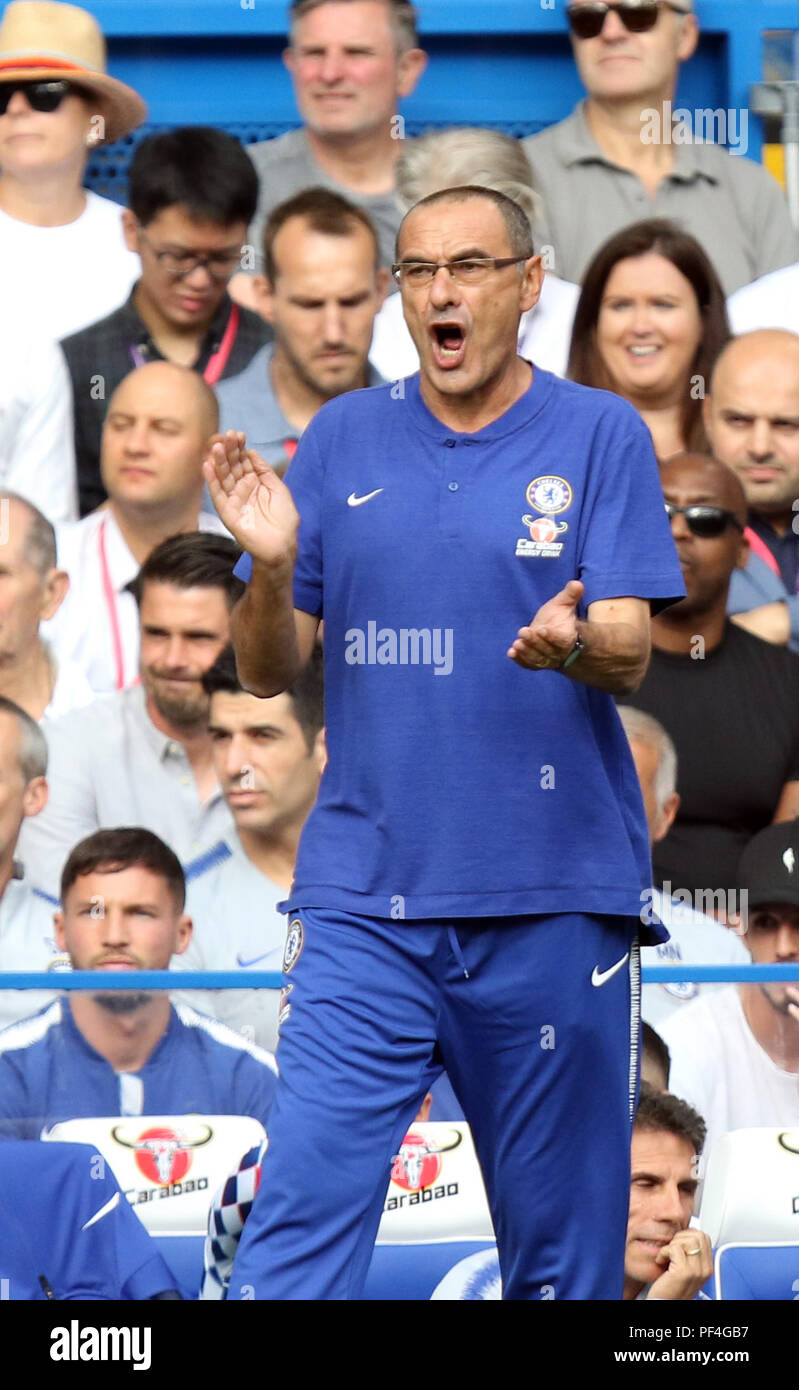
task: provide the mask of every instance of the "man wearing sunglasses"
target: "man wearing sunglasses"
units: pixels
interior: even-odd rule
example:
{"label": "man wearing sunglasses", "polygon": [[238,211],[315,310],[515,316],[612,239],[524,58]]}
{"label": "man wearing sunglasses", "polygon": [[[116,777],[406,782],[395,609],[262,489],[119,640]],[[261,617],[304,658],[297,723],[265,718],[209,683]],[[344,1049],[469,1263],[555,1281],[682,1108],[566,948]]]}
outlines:
{"label": "man wearing sunglasses", "polygon": [[731,576],[746,564],[750,547],[744,533],[748,513],[741,483],[730,469],[707,455],[682,454],[661,465],[661,481],[688,596],[652,619],[652,660],[641,686],[633,697],[619,697],[660,721],[677,748],[680,807],[669,833],[652,846],[655,883],[694,894],[694,906],[723,919],[739,909],[736,890],[738,860],[751,837],[773,821],[799,816],[799,657],[755,636],[727,618],[726,608]]}
{"label": "man wearing sunglasses", "polygon": [[136,92],[107,73],[104,38],[94,17],[85,10],[53,0],[14,0],[4,8],[0,24],[0,303],[5,334],[15,342],[23,331],[39,338],[56,339],[76,331],[106,313],[127,294],[138,270],[136,258],[124,244],[120,205],[83,187],[85,166],[92,149],[118,141],[141,124],[148,110]]}
{"label": "man wearing sunglasses", "polygon": [[[707,133],[698,129],[695,144],[682,121],[675,126],[671,118],[680,67],[696,50],[699,29],[689,0],[575,0],[566,7],[574,55],[587,96],[568,118],[523,141],[553,236],[556,274],[579,283],[593,254],[616,230],[647,217],[668,217],[696,237],[712,260],[728,295],[753,279],[798,259],[799,245],[780,187],[763,167],[702,138]],[[591,217],[580,217],[575,210],[590,207]]]}
{"label": "man wearing sunglasses", "polygon": [[127,300],[111,314],[61,342],[72,379],[80,511],[82,517],[106,500],[100,470],[101,436],[106,409],[115,390],[132,369],[152,361],[167,360],[200,372],[209,385],[243,370],[258,349],[272,337],[272,331],[258,313],[233,304],[226,287],[231,276],[241,265],[242,249],[257,200],[257,178],[250,161],[237,139],[217,130],[203,127],[181,127],[141,141],[129,169],[129,206],[122,216],[127,245],[140,256],[141,273]]}

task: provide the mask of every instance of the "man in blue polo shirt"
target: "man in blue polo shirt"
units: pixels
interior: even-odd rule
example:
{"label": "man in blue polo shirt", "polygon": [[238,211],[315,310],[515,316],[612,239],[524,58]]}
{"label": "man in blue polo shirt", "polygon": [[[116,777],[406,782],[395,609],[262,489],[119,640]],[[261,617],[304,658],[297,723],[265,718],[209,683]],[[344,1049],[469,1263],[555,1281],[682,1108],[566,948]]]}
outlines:
{"label": "man in blue polo shirt", "polygon": [[241,679],[261,697],[283,689],[307,660],[321,617],[325,625],[327,770],[300,844],[286,940],[281,1065],[263,1177],[231,1278],[231,1298],[357,1298],[362,1290],[385,1193],[389,1162],[442,1061],[473,1130],[497,1233],[505,1294],[510,1299],[620,1298],[629,1183],[630,1122],[637,1084],[637,933],[642,889],[651,881],[646,826],[635,771],[610,694],[637,688],[649,656],[649,613],[683,594],[648,431],[622,399],[561,381],[516,356],[519,317],[536,303],[542,272],[522,210],[502,195],[468,187],[433,195],[412,208],[399,232],[397,277],[422,370],[404,383],[352,393],[324,406],[305,433],[285,486],[237,435],[215,443],[204,470],[221,517],[249,552],[241,573],[250,583],[232,618]]}
{"label": "man in blue polo shirt", "polygon": [[175,1279],[148,1231],[122,1192],[117,1181],[101,1156],[84,1143],[0,1142],[0,1255],[6,1287],[3,1297],[16,1301],[68,1300],[95,1301],[179,1299]]}
{"label": "man in blue polo shirt", "polygon": [[58,1121],[91,1116],[213,1113],[250,1115],[265,1124],[274,1090],[276,1067],[272,1054],[246,1042],[240,1035],[185,1005],[172,1006],[166,992],[103,990],[101,979],[119,971],[167,969],[172,955],[184,952],[191,936],[192,922],[184,913],[185,879],[178,859],[165,843],[146,829],[126,828],[101,830],[75,846],[62,872],[62,910],[54,915],[57,947],[68,954],[74,967],[98,972],[97,989],[90,993],[76,992],[0,1032],[0,1138],[35,1138]]}

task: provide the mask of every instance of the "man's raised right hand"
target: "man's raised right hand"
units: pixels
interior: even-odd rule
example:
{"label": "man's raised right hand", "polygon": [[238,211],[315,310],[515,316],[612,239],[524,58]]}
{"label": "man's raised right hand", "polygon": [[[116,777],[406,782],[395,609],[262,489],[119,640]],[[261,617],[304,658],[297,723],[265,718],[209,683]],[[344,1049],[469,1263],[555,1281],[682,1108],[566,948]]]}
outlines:
{"label": "man's raised right hand", "polygon": [[224,525],[242,547],[255,559],[271,565],[294,557],[299,517],[289,490],[273,469],[254,451],[247,449],[244,433],[229,430],[225,435],[211,436],[208,453],[203,463],[203,472],[215,507]]}

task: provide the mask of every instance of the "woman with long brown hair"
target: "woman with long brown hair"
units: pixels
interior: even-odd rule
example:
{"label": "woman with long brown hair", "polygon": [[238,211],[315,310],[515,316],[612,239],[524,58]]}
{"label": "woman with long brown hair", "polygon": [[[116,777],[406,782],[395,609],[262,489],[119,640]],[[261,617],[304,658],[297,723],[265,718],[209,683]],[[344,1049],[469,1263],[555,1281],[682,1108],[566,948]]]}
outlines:
{"label": "woman with long brown hair", "polygon": [[575,382],[615,392],[632,402],[650,429],[659,459],[686,450],[708,451],[702,420],[702,402],[716,357],[730,336],[723,291],[713,266],[698,242],[667,219],[651,219],[629,225],[611,238],[597,251],[586,272],[573,326],[568,375]]}

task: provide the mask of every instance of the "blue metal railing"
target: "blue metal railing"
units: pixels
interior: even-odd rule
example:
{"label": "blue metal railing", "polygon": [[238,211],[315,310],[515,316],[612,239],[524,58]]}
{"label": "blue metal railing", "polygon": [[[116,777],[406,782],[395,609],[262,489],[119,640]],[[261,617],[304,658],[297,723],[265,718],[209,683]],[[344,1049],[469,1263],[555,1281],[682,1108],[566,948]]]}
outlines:
{"label": "blue metal railing", "polygon": [[[101,980],[103,989],[140,990],[163,990],[281,988],[281,972],[255,971],[147,971],[111,972],[58,970],[47,972],[0,972],[0,989],[67,991],[96,990]],[[665,983],[680,982],[709,983],[799,982],[799,963],[782,965],[768,964],[728,964],[643,966],[641,973],[643,983]]]}

